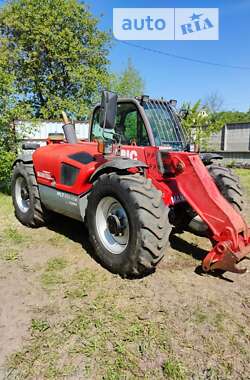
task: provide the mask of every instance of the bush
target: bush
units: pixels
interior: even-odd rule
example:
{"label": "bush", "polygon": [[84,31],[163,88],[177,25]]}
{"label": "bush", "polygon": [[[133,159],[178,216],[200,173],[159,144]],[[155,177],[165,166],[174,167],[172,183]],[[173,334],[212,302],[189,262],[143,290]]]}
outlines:
{"label": "bush", "polygon": [[0,148],[0,188],[6,191],[10,191],[10,185],[12,169],[13,162],[15,159],[16,155],[15,153],[10,151],[6,151]]}

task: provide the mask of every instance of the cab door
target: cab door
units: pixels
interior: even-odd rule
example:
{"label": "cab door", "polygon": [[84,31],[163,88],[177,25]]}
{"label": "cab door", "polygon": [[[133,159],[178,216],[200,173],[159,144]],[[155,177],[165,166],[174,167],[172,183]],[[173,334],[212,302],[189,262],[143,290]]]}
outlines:
{"label": "cab door", "polygon": [[119,153],[122,157],[126,157],[131,159],[145,161],[145,147],[150,146],[148,134],[141,115],[135,102],[129,101],[121,101],[123,102],[118,102],[116,119],[114,129],[112,130],[105,130],[104,132],[99,123],[100,110],[99,106],[95,109],[92,121],[90,140],[94,141],[105,138],[113,140],[114,144],[114,152],[117,153],[119,148]]}

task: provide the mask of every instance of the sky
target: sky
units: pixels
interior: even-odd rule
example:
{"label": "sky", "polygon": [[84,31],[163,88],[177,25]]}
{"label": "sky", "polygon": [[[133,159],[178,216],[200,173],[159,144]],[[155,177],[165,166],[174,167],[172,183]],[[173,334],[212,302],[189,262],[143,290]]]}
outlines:
{"label": "sky", "polygon": [[[109,55],[111,70],[119,73],[126,67],[129,57],[140,73],[145,83],[145,94],[155,97],[163,97],[167,99],[177,99],[179,104],[185,101],[195,102],[199,99],[204,99],[212,93],[217,93],[223,100],[223,109],[246,111],[250,108],[250,70],[240,70],[208,65],[186,61],[153,53],[129,46],[114,40]],[[153,8],[207,8],[212,7],[219,8],[220,16],[220,39],[216,41],[130,41],[147,48],[160,50],[169,53],[189,57],[189,58],[215,62],[228,65],[245,66],[250,67],[250,29],[249,25],[250,13],[250,0],[156,0],[152,1],[146,0],[85,0],[93,14],[100,18],[99,27],[103,30],[112,32],[113,18],[113,8]],[[0,0],[0,4],[4,4],[4,1]]]}
{"label": "sky", "polygon": [[[163,97],[167,99],[177,99],[180,105],[184,100],[194,102],[200,99],[204,99],[212,93],[217,92],[223,100],[223,109],[246,111],[250,108],[250,70],[240,70],[189,62],[157,54],[126,45],[118,41],[113,41],[112,48],[110,53],[111,69],[116,72],[122,71],[126,66],[129,57],[139,71],[145,82],[145,93],[153,97]],[[152,1],[144,0],[88,0],[86,2],[95,16],[101,17],[99,27],[104,30],[112,31],[113,17],[113,8],[131,8],[136,7],[153,8],[207,8],[212,7],[219,8],[220,14],[220,41],[129,41],[142,46],[192,58],[215,62],[223,64],[250,67],[250,29],[249,25],[250,13],[250,0],[184,0],[156,0]]]}

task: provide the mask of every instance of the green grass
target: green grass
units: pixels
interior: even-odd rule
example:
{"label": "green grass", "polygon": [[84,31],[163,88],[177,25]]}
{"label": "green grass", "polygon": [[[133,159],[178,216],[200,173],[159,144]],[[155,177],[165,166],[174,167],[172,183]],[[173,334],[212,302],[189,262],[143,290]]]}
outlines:
{"label": "green grass", "polygon": [[67,261],[63,258],[52,258],[54,259],[50,259],[47,263],[47,269],[45,269],[49,272],[50,271],[57,271],[62,270],[67,267]]}
{"label": "green grass", "polygon": [[36,319],[32,319],[31,328],[32,332],[39,332],[41,333],[45,331],[50,328],[50,326],[48,322],[43,320]]}
{"label": "green grass", "polygon": [[66,268],[68,263],[67,262],[64,258],[53,258],[48,261],[45,269],[41,276],[41,281],[44,288],[52,288],[58,285],[63,284],[66,282],[66,278],[60,272]]}
{"label": "green grass", "polygon": [[64,236],[59,234],[56,234],[54,235],[48,239],[48,243],[54,247],[55,247],[59,248],[64,246],[67,241],[69,240],[68,238]]}
{"label": "green grass", "polygon": [[174,359],[167,359],[163,365],[163,372],[166,379],[177,380],[182,380],[186,379],[185,371],[183,366],[178,360]]}
{"label": "green grass", "polygon": [[8,227],[4,229],[3,233],[4,239],[12,243],[19,244],[25,242],[26,238],[23,234],[14,227]]}
{"label": "green grass", "polygon": [[235,173],[240,177],[240,181],[242,185],[243,189],[246,193],[247,196],[250,196],[250,169],[234,169]]}
{"label": "green grass", "polygon": [[[87,379],[89,373],[94,370],[97,379],[111,379],[164,378],[168,374],[170,379],[177,379],[178,374],[180,380],[184,379],[184,368],[177,359],[166,362],[164,369],[160,364],[152,369],[143,370],[140,366],[140,361],[149,358],[153,364],[157,356],[163,353],[168,357],[171,352],[170,343],[166,344],[167,336],[167,326],[165,329],[158,321],[140,321],[134,313],[133,308],[129,307],[123,310],[116,305],[119,292],[101,291],[87,302],[78,307],[71,317],[67,317],[62,321],[51,324],[45,319],[32,319],[31,330],[34,334],[32,340],[21,352],[17,353],[10,358],[9,366],[14,372],[17,378],[41,378],[45,379],[54,378],[61,378],[62,374],[66,369],[61,367],[61,356],[68,358],[67,363],[71,363],[74,357],[82,357],[82,366],[81,370]],[[74,365],[67,368],[68,374],[74,378],[77,369]],[[84,277],[81,272],[80,278]],[[98,363],[97,368],[94,363]]]}
{"label": "green grass", "polygon": [[196,323],[200,323],[199,324],[204,322],[207,321],[208,317],[207,313],[200,308],[196,310],[194,310],[193,315],[193,317]]}
{"label": "green grass", "polygon": [[6,261],[15,261],[19,260],[20,257],[17,251],[13,250],[10,250],[5,253],[1,254],[0,258]]}

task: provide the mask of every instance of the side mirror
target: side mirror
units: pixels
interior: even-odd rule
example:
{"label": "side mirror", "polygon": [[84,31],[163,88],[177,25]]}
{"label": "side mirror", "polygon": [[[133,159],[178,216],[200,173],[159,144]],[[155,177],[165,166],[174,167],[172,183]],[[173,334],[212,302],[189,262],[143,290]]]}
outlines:
{"label": "side mirror", "polygon": [[117,101],[118,97],[115,93],[107,91],[103,91],[102,94],[101,104],[100,111],[100,126],[104,129],[113,129],[115,125],[115,121],[117,110]]}

